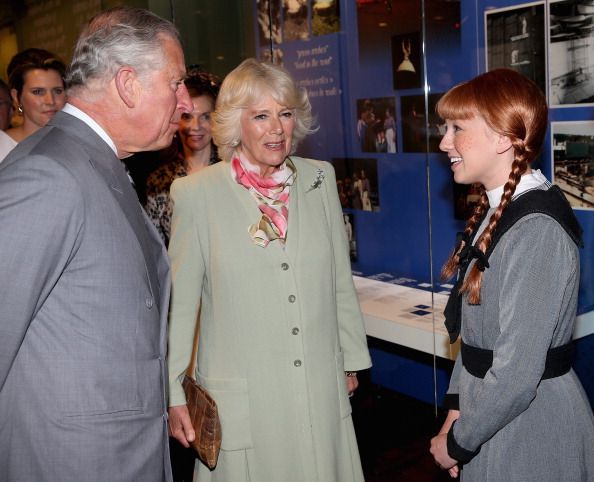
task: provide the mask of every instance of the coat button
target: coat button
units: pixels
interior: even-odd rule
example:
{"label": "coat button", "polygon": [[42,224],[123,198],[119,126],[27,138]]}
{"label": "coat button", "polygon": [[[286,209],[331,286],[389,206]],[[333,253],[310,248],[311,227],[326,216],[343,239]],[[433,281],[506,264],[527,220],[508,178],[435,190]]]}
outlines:
{"label": "coat button", "polygon": [[291,303],[294,303],[296,299],[295,295],[291,295],[288,297],[288,301]]}
{"label": "coat button", "polygon": [[287,270],[289,269],[289,265],[286,263],[282,263],[281,266],[282,270],[286,271]]}
{"label": "coat button", "polygon": [[298,335],[299,333],[299,329],[298,327],[294,327],[292,330],[292,334],[294,335]]}
{"label": "coat button", "polygon": [[147,308],[151,309],[153,306],[153,299],[149,297],[145,299],[145,303],[147,307]]}
{"label": "coat button", "polygon": [[301,360],[295,360],[294,362],[294,366],[296,367],[300,367],[302,364]]}

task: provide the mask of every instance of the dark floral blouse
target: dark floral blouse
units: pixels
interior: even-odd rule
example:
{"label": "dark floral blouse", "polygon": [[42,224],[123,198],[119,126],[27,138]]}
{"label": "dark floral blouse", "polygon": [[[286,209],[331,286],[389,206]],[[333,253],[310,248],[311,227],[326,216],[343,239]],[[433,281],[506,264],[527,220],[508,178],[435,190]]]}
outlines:
{"label": "dark floral blouse", "polygon": [[[145,210],[161,236],[166,246],[168,245],[170,236],[172,207],[171,206],[169,193],[172,182],[177,178],[188,176],[183,157],[179,155],[171,161],[161,166],[149,175],[146,188],[147,198],[145,206]],[[216,149],[212,148],[209,166],[219,161]]]}

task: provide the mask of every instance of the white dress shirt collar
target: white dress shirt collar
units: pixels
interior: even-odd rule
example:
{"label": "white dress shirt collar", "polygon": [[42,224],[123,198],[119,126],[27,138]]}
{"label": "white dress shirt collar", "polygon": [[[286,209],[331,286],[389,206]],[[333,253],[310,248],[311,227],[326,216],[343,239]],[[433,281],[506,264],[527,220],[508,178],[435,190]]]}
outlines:
{"label": "white dress shirt collar", "polygon": [[95,121],[87,114],[78,108],[72,105],[73,104],[66,103],[62,110],[62,111],[67,113],[79,119],[85,123],[105,141],[118,157],[117,149],[114,142],[100,125]]}

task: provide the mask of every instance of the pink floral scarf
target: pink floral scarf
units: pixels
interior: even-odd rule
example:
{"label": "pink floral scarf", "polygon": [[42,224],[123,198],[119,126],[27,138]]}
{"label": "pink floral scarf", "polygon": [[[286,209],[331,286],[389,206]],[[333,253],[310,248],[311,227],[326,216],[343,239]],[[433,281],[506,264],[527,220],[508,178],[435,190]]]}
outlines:
{"label": "pink floral scarf", "polygon": [[285,243],[288,226],[288,208],[290,189],[296,177],[296,170],[289,158],[269,177],[265,178],[259,174],[259,167],[253,165],[242,154],[233,156],[231,163],[231,173],[237,183],[248,189],[262,213],[260,220],[248,227],[248,231],[254,242],[261,247],[266,247],[271,241],[278,239]]}

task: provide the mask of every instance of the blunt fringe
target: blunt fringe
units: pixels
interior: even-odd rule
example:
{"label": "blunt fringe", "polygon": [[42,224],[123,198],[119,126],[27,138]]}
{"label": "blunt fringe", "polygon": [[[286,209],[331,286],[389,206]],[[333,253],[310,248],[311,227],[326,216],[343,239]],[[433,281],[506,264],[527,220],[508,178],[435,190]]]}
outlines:
{"label": "blunt fringe", "polygon": [[[541,151],[547,127],[548,109],[544,95],[536,84],[516,71],[509,69],[497,69],[478,76],[471,80],[457,85],[447,92],[439,101],[436,108],[441,118],[450,120],[471,119],[479,114],[493,131],[510,139],[514,152],[514,160],[499,205],[489,219],[488,224],[475,244],[484,254],[491,244],[493,233],[504,211],[510,204],[517,185],[521,177]],[[480,304],[480,291],[483,273],[474,264],[462,284],[461,293],[468,293],[468,301],[472,304]],[[489,208],[489,203],[483,187],[481,198],[467,224],[464,231],[469,237],[478,228],[478,224]],[[458,255],[464,246],[464,241],[460,241],[442,269],[442,278],[449,279],[456,273],[460,261]]]}

